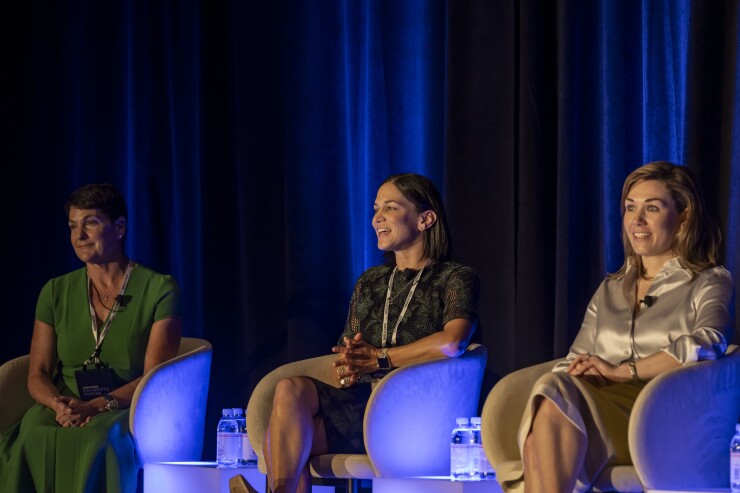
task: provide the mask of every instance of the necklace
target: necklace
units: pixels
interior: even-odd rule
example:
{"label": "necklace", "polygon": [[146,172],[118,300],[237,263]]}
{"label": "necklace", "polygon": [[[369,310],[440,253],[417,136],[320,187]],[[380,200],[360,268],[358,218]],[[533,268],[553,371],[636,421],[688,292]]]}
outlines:
{"label": "necklace", "polygon": [[[94,285],[88,273],[88,281],[87,298],[91,321],[91,328],[95,343],[95,349],[88,360],[85,361],[84,365],[95,364],[100,366],[100,352],[102,344],[113,320],[116,316],[118,311],[123,311],[118,308],[120,303],[119,298],[123,298],[123,294],[125,293],[133,266],[132,262],[129,260],[121,285],[119,293],[112,308],[109,308],[109,312],[103,322],[103,326],[99,331],[98,323],[98,319],[93,302],[92,295],[93,289],[89,287]],[[100,297],[99,291],[94,288],[98,295]]]}
{"label": "necklace", "polygon": [[[414,292],[426,265],[425,263],[424,265],[411,283],[411,289],[406,297],[406,301],[403,305],[401,312],[396,321],[396,325],[393,328],[393,334],[391,337],[391,346],[396,346],[396,336],[398,333],[398,327],[403,319],[404,316],[411,300],[414,296]],[[385,296],[385,307],[383,310],[383,326],[382,347],[389,347],[387,343],[388,337],[388,310],[391,305],[391,290],[393,287],[393,278],[396,277],[396,271],[398,271],[398,267],[394,267],[389,280],[388,278],[388,290]],[[405,290],[406,286],[402,289]]]}
{"label": "necklace", "polygon": [[[106,305],[108,301],[114,294],[110,294],[106,295],[101,292],[96,285],[92,279],[90,279],[90,283],[96,294],[102,306],[108,310],[112,310],[114,307]],[[120,282],[124,282],[126,277],[126,273],[124,273],[124,276]],[[129,260],[127,267],[127,271],[131,264]],[[117,292],[114,288],[113,293]]]}
{"label": "necklace", "polygon": [[[396,346],[396,338],[399,325],[404,316],[410,302],[413,296],[419,280],[426,266],[426,263],[416,275],[411,284],[411,288],[406,298],[406,300],[394,327],[390,346]],[[395,267],[389,279],[383,317],[382,343],[382,347],[388,347],[387,343],[389,310],[392,286],[395,275],[398,269]]]}
{"label": "necklace", "polygon": [[103,307],[109,310],[112,310],[112,307],[110,307],[106,304],[110,298],[110,296],[111,295],[107,296],[102,295],[100,291],[92,280],[91,279],[91,284],[96,293],[98,298],[100,302]]}
{"label": "necklace", "polygon": [[[416,276],[416,277],[407,282],[406,284],[393,295],[388,300],[389,304],[392,304],[395,299],[408,288],[413,284],[417,284],[419,280],[419,276]],[[392,289],[393,281],[391,278],[391,291]],[[423,267],[422,270],[423,272]]]}

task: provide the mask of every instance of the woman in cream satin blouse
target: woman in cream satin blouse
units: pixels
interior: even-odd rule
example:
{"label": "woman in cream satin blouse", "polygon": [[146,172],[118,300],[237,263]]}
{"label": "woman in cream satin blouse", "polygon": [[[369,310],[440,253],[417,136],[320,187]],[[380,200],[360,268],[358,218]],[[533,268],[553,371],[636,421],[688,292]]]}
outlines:
{"label": "woman in cream satin blouse", "polygon": [[508,491],[586,491],[606,464],[630,464],[627,436],[629,415],[636,398],[646,381],[670,369],[700,360],[720,358],[726,349],[726,338],[730,333],[730,308],[733,286],[730,272],[716,265],[721,234],[705,210],[693,174],[685,167],[664,162],[655,162],[640,167],[627,177],[622,191],[623,240],[626,260],[620,270],[604,280],[589,303],[582,326],[566,359],[536,382],[521,422],[518,440],[523,459],[523,468],[499,479]]}

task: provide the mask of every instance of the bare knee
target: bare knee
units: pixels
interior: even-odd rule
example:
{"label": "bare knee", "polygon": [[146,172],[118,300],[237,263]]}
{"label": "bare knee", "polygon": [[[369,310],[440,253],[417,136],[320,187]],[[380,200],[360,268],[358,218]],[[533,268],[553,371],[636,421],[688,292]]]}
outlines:
{"label": "bare knee", "polygon": [[537,424],[552,423],[558,423],[565,419],[559,407],[554,404],[550,399],[542,398],[535,411],[533,427]]}
{"label": "bare knee", "polygon": [[523,453],[526,460],[529,454],[533,456],[537,454],[536,445],[532,443],[543,439],[550,440],[559,435],[566,424],[566,419],[558,407],[551,401],[545,398],[541,398],[535,405],[534,415],[529,435],[526,440]]}
{"label": "bare knee", "polygon": [[312,416],[316,413],[318,402],[318,398],[315,386],[310,379],[303,377],[291,377],[279,381],[275,389],[275,393],[273,401],[273,413],[279,416],[284,413],[293,414],[297,412],[303,412],[308,413]]}

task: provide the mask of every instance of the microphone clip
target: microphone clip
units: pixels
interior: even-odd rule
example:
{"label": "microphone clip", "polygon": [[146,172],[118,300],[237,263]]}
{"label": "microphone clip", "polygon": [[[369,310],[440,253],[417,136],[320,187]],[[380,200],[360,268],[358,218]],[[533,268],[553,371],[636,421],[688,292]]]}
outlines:
{"label": "microphone clip", "polygon": [[650,307],[656,303],[657,301],[657,296],[652,296],[646,295],[641,301],[640,299],[640,304],[642,304],[646,306],[646,307]]}

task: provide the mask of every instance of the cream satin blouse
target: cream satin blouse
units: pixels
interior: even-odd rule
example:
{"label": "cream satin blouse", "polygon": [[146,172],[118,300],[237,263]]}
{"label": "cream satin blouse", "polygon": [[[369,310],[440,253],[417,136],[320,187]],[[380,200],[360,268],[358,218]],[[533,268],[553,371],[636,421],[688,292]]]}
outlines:
{"label": "cream satin blouse", "polygon": [[615,365],[628,360],[644,358],[661,350],[671,355],[683,365],[700,360],[716,359],[726,352],[727,340],[731,335],[730,313],[733,285],[731,274],[722,267],[714,267],[695,275],[683,266],[679,258],[675,258],[665,263],[646,295],[654,298],[651,306],[641,305],[640,311],[634,316],[636,267],[629,266],[625,275],[617,279],[605,279],[595,293],[588,306],[582,326],[571,348],[566,361],[558,363],[552,371],[564,371],[570,361],[580,354],[595,354]]}

